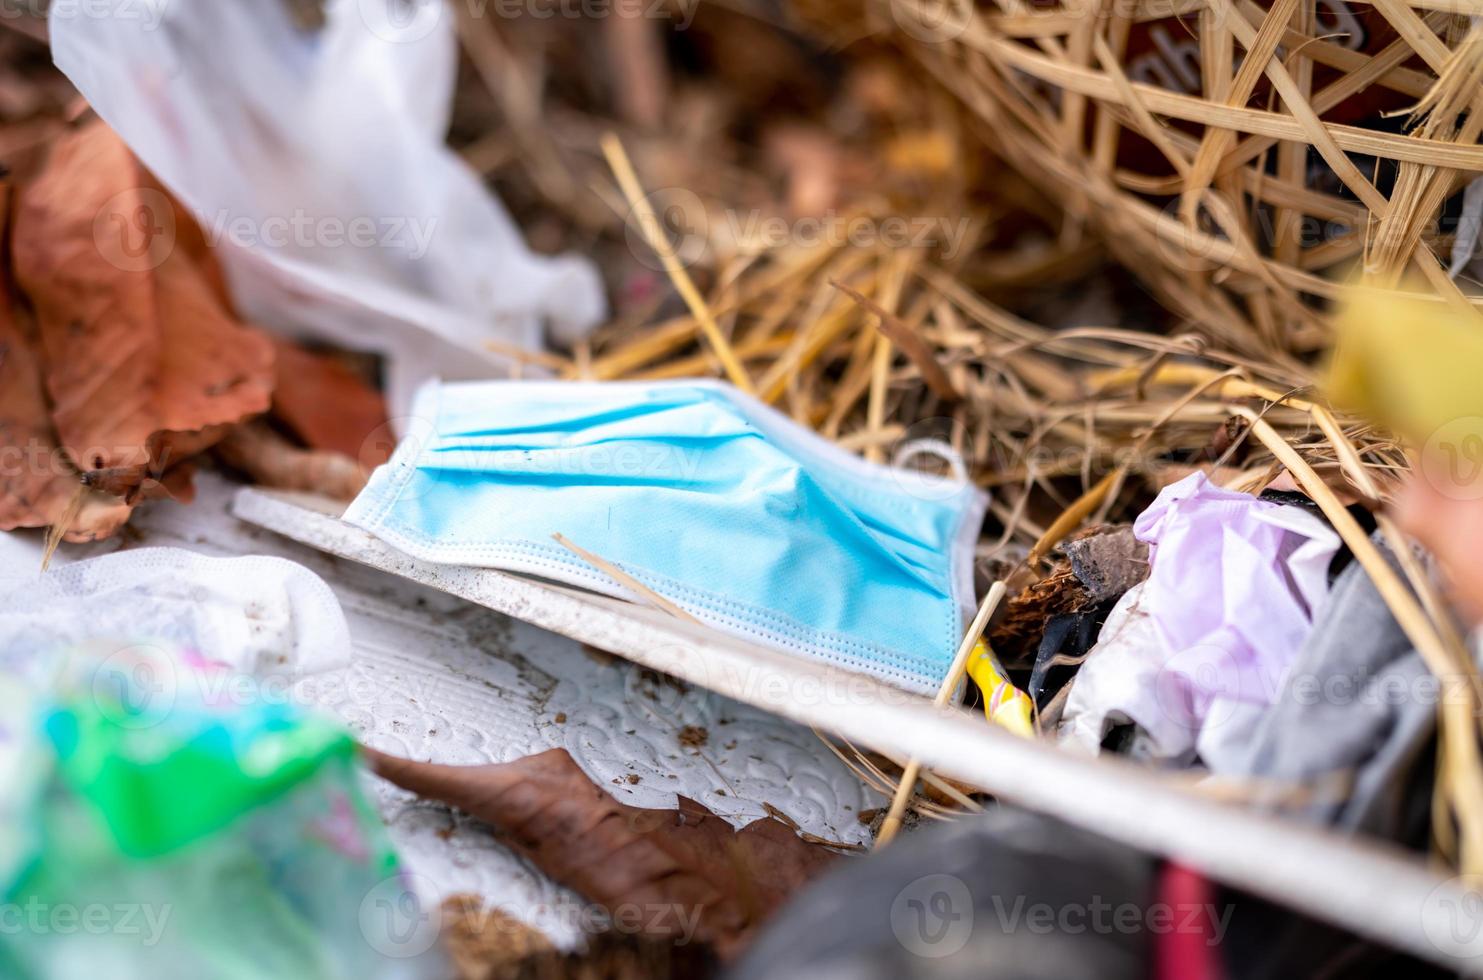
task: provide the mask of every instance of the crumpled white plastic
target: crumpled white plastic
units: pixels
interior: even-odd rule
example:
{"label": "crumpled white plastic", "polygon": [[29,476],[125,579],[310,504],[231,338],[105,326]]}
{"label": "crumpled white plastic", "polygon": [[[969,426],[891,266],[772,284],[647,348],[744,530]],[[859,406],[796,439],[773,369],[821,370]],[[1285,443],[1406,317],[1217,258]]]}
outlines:
{"label": "crumpled white plastic", "polygon": [[1060,728],[1061,739],[1094,754],[1107,733],[1118,724],[1135,723],[1143,732],[1142,750],[1150,758],[1183,766],[1197,755],[1208,762],[1244,736],[1279,695],[1288,670],[1312,624],[1313,612],[1328,594],[1327,570],[1341,540],[1323,521],[1299,507],[1273,503],[1216,487],[1199,473],[1166,488],[1134,524],[1137,538],[1151,543],[1149,579],[1130,590],[1115,605],[1073,683]]}
{"label": "crumpled white plastic", "polygon": [[[578,256],[543,258],[529,252],[508,214],[471,169],[444,146],[456,69],[454,10],[439,0],[327,0],[325,27],[311,31],[294,24],[287,0],[138,1],[89,16],[74,4],[53,4],[49,34],[56,64],[167,188],[194,214],[222,257],[234,300],[244,317],[277,330],[388,355],[387,391],[393,416],[403,415],[417,386],[432,375],[453,379],[497,377],[508,362],[485,349],[487,339],[536,350],[542,343],[542,320],[564,341],[580,337],[606,314],[602,286],[593,265]],[[159,223],[169,208],[164,200],[143,220]]]}

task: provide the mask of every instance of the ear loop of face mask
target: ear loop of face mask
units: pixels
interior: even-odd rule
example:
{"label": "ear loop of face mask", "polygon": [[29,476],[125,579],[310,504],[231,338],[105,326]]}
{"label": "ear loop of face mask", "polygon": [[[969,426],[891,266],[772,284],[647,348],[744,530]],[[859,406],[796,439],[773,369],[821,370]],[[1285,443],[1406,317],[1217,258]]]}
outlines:
{"label": "ear loop of face mask", "polygon": [[[897,448],[891,459],[892,468],[904,471],[908,469],[907,464],[921,456],[935,457],[946,465],[956,481],[965,485],[970,483],[967,467],[960,453],[948,441],[933,437],[923,437],[906,442]],[[958,555],[950,572],[954,585],[953,589],[963,615],[971,615],[970,609],[976,605],[973,584],[973,549],[980,529],[966,524],[960,528],[958,539],[955,543]],[[965,585],[967,590],[966,596],[960,593]]]}
{"label": "ear loop of face mask", "polygon": [[960,453],[944,440],[936,438],[925,437],[913,440],[900,446],[892,457],[892,467],[899,469],[907,469],[906,464],[920,456],[932,456],[941,460],[945,463],[957,481],[961,483],[969,483],[968,471]]}

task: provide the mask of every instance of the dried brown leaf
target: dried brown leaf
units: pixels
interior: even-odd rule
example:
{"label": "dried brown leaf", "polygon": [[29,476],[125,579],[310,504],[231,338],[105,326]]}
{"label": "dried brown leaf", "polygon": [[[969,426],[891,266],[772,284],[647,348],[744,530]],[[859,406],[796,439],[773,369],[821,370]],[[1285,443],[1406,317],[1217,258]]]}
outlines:
{"label": "dried brown leaf", "polygon": [[58,140],[39,179],[19,196],[13,244],[17,282],[35,307],[54,425],[61,445],[81,470],[133,469],[140,481],[221,437],[227,425],[267,410],[273,381],[273,349],[266,336],[237,322],[222,305],[207,277],[189,253],[195,230],[111,130],[95,121]]}
{"label": "dried brown leaf", "polygon": [[544,934],[496,908],[486,908],[478,895],[461,894],[449,897],[440,908],[444,944],[453,963],[455,976],[462,980],[490,980],[516,973],[520,962],[533,954],[555,952],[554,946]]}
{"label": "dried brown leaf", "polygon": [[[591,782],[564,749],[555,749],[502,764],[460,767],[415,762],[366,750],[377,774],[419,795],[445,801],[501,829],[507,842],[553,879],[612,911],[637,908],[648,912],[636,926],[644,935],[671,940],[693,939],[712,945],[724,960],[743,950],[757,926],[838,856],[828,849],[802,841],[790,827],[767,816],[736,830],[701,804],[680,796],[678,810],[641,809],[620,803]],[[695,922],[694,936],[686,935],[685,921]]]}
{"label": "dried brown leaf", "polygon": [[[0,530],[48,526],[70,516],[66,540],[80,541],[106,537],[127,520],[131,506],[106,494],[84,491],[74,514],[68,514],[81,488],[79,474],[60,451],[53,430],[42,385],[40,365],[31,340],[17,318],[8,284],[0,277]],[[0,186],[0,240],[4,240],[9,189]]]}
{"label": "dried brown leaf", "polygon": [[272,408],[273,414],[311,449],[333,451],[371,467],[387,462],[392,444],[384,396],[343,363],[329,355],[312,352],[288,340],[276,339],[276,379]]}

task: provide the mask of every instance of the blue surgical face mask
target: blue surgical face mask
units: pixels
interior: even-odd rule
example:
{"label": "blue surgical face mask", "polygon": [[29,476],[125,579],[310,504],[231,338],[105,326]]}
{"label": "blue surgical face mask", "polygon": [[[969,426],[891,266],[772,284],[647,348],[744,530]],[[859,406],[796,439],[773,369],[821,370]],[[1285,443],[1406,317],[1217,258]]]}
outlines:
{"label": "blue surgical face mask", "polygon": [[944,676],[972,608],[972,553],[987,500],[967,483],[866,463],[727,384],[689,379],[681,382],[488,382],[428,385],[418,396],[411,433],[351,507],[346,519],[421,560],[514,570],[631,599],[627,589],[552,539],[555,533],[606,560],[709,625],[756,642],[838,664],[914,690],[934,691]]}

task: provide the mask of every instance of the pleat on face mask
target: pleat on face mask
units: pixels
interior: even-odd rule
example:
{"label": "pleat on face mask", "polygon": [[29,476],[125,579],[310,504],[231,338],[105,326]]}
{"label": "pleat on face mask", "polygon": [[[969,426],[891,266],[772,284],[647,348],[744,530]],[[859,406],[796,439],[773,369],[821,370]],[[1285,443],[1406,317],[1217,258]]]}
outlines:
{"label": "pleat on face mask", "polygon": [[556,533],[606,560],[709,625],[762,644],[839,664],[914,690],[933,691],[946,672],[972,606],[972,552],[987,501],[982,492],[964,482],[866,463],[728,385],[707,381],[586,383],[538,382],[431,383],[418,396],[411,433],[347,512],[346,519],[421,560],[518,571],[631,599],[627,589],[552,539]]}

